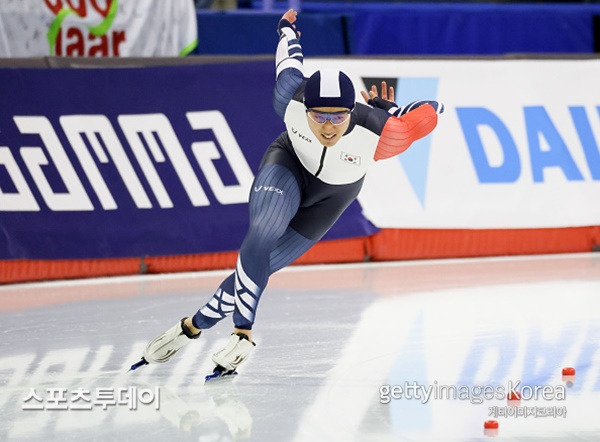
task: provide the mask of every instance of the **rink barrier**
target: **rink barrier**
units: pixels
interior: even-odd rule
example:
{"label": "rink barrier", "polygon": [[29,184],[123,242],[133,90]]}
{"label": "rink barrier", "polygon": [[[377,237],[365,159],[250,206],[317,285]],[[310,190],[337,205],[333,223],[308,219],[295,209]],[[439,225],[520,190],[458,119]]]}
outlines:
{"label": "rink barrier", "polygon": [[[367,291],[382,297],[421,293],[458,288],[464,289],[469,287],[496,286],[502,284],[526,284],[552,281],[585,280],[597,276],[600,269],[600,262],[589,258],[589,253],[546,255],[539,259],[531,259],[530,255],[518,259],[488,258],[484,265],[480,259],[463,259],[398,261],[369,266],[368,272],[359,265],[319,266],[310,269],[318,275],[320,271],[324,277],[307,278],[301,266],[274,275],[269,279],[268,292],[276,296],[283,291],[290,293],[297,291],[316,290],[325,293],[331,290],[350,294]],[[184,294],[199,295],[203,296],[215,290],[230,270],[221,271],[173,274],[139,278],[135,276],[90,279],[64,283],[23,284],[6,287],[0,309],[3,313],[38,307],[93,300],[128,299],[144,296],[180,297]],[[402,281],[400,285],[390,287],[389,282],[391,278]],[[470,278],[456,277],[468,274]],[[509,282],[506,275],[510,275]]]}
{"label": "rink barrier", "polygon": [[368,244],[369,260],[376,261],[447,258],[516,255],[588,252],[591,251],[600,251],[600,226],[590,226],[588,227],[529,229],[487,229],[483,230],[461,229],[383,229],[377,234],[370,236]]}
{"label": "rink barrier", "polygon": [[[570,253],[600,251],[600,226],[589,227],[534,229],[499,229],[481,230],[459,229],[444,230],[440,229],[382,229],[379,233],[366,237],[325,241],[319,243],[292,265],[321,264],[421,259],[480,257],[489,256]],[[0,266],[0,284],[11,283],[126,275],[233,269],[237,256],[237,251],[175,256],[78,260],[4,260]]]}
{"label": "rink barrier", "polygon": [[[175,256],[120,258],[77,260],[8,260],[0,262],[0,284],[51,280],[84,278],[126,275],[213,270],[234,268],[237,257],[237,251]],[[365,259],[368,237],[325,241],[317,244],[303,256],[297,260],[295,264],[319,264],[361,262]]]}

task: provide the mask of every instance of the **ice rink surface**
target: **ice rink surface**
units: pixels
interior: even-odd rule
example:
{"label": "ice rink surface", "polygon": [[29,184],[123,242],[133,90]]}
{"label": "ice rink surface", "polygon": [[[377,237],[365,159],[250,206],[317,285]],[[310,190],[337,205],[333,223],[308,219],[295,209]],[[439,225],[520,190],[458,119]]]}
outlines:
{"label": "ice rink surface", "polygon": [[[232,328],[229,318],[207,331],[168,362],[127,373],[128,367],[139,359],[147,342],[205,303],[228,272],[175,274],[0,286],[0,440],[226,441],[231,440],[284,441],[506,440],[537,440],[600,441],[600,253],[533,257],[497,258],[325,266],[295,267],[274,275],[260,303],[253,335],[258,345],[235,379],[204,385],[204,376],[212,371],[211,354],[223,346]],[[508,404],[504,396],[511,388],[522,393],[520,404]],[[484,433],[483,423],[491,418],[500,422],[497,433]],[[561,368],[576,367],[575,379],[562,379]]]}

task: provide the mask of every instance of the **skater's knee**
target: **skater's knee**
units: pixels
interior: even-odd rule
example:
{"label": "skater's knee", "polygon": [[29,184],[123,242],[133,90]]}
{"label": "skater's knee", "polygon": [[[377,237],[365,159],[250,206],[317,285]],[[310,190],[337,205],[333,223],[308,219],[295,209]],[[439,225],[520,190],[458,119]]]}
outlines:
{"label": "skater's knee", "polygon": [[268,254],[275,248],[278,239],[282,236],[285,231],[285,227],[280,227],[276,225],[265,225],[264,223],[253,221],[250,225],[247,233],[240,250],[251,250],[254,256]]}

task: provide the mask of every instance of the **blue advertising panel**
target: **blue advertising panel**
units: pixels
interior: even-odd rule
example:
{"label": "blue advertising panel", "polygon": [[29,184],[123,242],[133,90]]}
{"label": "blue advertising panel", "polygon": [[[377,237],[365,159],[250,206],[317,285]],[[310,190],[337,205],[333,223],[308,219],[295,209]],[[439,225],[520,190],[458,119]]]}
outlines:
{"label": "blue advertising panel", "polygon": [[[189,254],[234,250],[240,246],[248,224],[247,199],[252,181],[265,149],[285,128],[270,105],[275,75],[272,61],[208,65],[142,68],[88,69],[0,69],[0,259],[68,259]],[[360,206],[355,201],[325,238],[333,239],[371,234],[376,229],[362,216]]]}

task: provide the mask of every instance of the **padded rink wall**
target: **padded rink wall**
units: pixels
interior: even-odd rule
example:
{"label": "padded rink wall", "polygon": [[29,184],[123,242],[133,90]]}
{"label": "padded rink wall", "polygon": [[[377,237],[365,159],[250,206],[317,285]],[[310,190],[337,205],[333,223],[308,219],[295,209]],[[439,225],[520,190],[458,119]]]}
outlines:
{"label": "padded rink wall", "polygon": [[[600,241],[600,226],[575,228],[486,230],[467,230],[385,229],[369,237],[323,241],[294,263],[294,265],[380,261],[462,257],[585,252],[598,249]],[[5,260],[0,263],[0,283],[6,283],[126,275],[177,272],[234,268],[237,255],[236,251],[218,253],[157,257],[62,260]]]}
{"label": "padded rink wall", "polygon": [[[98,61],[104,69],[90,61],[71,60],[78,68],[69,67],[69,61],[27,60],[34,68],[0,68],[3,102],[0,115],[0,283],[103,276],[232,268],[247,225],[247,196],[263,151],[284,128],[272,109],[273,59],[190,59],[165,66],[142,66],[141,60]],[[600,97],[596,94],[600,60],[591,59],[343,59],[306,59],[306,75],[318,67],[337,67],[349,72],[358,91],[384,80],[395,87],[399,105],[420,98],[441,100],[447,106],[435,132],[398,157],[378,163],[370,173],[362,193],[326,238],[299,260],[299,264],[597,251],[600,241]],[[61,63],[48,70],[48,63]]]}

